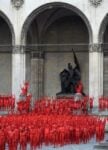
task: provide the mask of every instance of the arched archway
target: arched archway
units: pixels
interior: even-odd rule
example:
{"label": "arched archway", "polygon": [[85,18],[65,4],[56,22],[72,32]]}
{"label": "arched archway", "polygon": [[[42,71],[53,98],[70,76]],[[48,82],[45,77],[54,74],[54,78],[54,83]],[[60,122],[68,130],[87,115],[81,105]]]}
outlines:
{"label": "arched archway", "polygon": [[106,14],[101,23],[100,26],[98,38],[100,44],[104,42],[104,37],[105,31],[107,27],[108,23],[108,14]]}
{"label": "arched archway", "polygon": [[12,37],[12,45],[15,45],[15,35],[13,26],[11,22],[5,14],[1,11],[0,12],[0,17],[4,19],[8,26],[10,30]]}
{"label": "arched archway", "polygon": [[104,96],[108,96],[108,15],[105,15],[105,16],[100,26],[99,34],[98,38],[99,36],[99,43],[102,44],[103,54],[103,92]]}
{"label": "arched archway", "polygon": [[108,96],[108,14],[106,14],[100,26],[99,34],[98,38],[99,36],[99,44],[102,44],[103,56],[103,92],[104,96]]}
{"label": "arched archway", "polygon": [[[53,93],[52,95],[61,89],[57,87],[60,87],[59,74],[61,70],[67,67],[66,64],[67,66],[68,61],[72,61],[73,57],[72,49],[74,46],[75,50],[77,50],[81,49],[80,53],[77,53],[78,58],[82,63],[81,66],[82,70],[82,74],[85,86],[86,91],[88,94],[88,86],[89,66],[89,62],[88,47],[89,43],[92,43],[92,30],[89,22],[85,15],[77,8],[71,5],[64,3],[50,3],[42,6],[37,9],[30,14],[26,20],[23,26],[21,36],[21,42],[22,44],[26,44],[27,48],[31,50],[32,52],[32,48],[33,48],[38,51],[38,61],[36,58],[35,62],[36,64],[29,63],[31,60],[30,56],[27,52],[26,59],[26,77],[29,81],[31,77],[29,77],[30,71],[34,70],[35,69],[31,67],[34,67],[38,69],[33,72],[36,72],[38,75],[35,80],[35,81],[32,81],[33,85],[36,81],[37,82],[36,84],[42,84],[44,81],[44,91],[45,95],[49,95],[52,96],[48,93]],[[42,66],[43,60],[39,56],[41,51],[45,53],[44,62]],[[43,79],[43,75],[41,76],[42,71],[38,65],[42,65],[40,66],[44,68],[44,80],[40,79],[40,75]],[[49,84],[55,81],[55,85],[51,87],[53,88],[47,88],[52,84]],[[86,58],[87,63],[83,63],[83,58]],[[86,51],[86,53],[81,53],[82,50]],[[43,86],[39,85],[39,88]],[[50,89],[54,89],[51,92]],[[49,47],[52,45],[54,47]],[[32,79],[34,78],[32,75]],[[34,73],[31,74],[34,75]],[[55,70],[50,70],[53,69]],[[36,85],[34,86],[37,87]]]}
{"label": "arched archway", "polygon": [[93,38],[92,29],[89,21],[85,15],[84,16],[83,12],[74,6],[67,3],[62,3],[57,2],[53,3],[50,3],[43,5],[36,9],[28,16],[23,25],[21,35],[21,44],[25,44],[25,38],[29,27],[31,23],[35,18],[36,16],[42,12],[43,12],[47,9],[52,9],[54,7],[58,7],[67,8],[67,9],[72,11],[79,15],[85,23],[87,27],[89,34],[89,42],[92,43]]}
{"label": "arched archway", "polygon": [[1,92],[0,94],[11,94],[12,92],[12,51],[15,41],[15,36],[13,27],[10,21],[6,15],[2,12],[0,10],[0,82],[1,80],[0,87],[0,92]]}

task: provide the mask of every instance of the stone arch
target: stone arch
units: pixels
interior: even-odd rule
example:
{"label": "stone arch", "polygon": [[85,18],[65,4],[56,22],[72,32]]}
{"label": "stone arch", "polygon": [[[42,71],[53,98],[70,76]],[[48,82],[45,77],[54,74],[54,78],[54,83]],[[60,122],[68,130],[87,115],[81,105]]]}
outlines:
{"label": "stone arch", "polygon": [[[100,68],[103,68],[103,72],[101,73],[103,73],[102,78],[103,76],[103,87],[102,91],[103,89],[103,94],[104,96],[108,96],[108,89],[107,91],[108,83],[108,67],[107,69],[108,63],[108,33],[107,35],[108,31],[108,14],[106,14],[103,19],[100,25],[98,36],[98,40],[100,45],[103,45],[101,46],[102,50],[102,53],[103,51],[102,56],[102,67]],[[102,72],[102,69],[101,70]]]}
{"label": "stone arch", "polygon": [[1,68],[0,74],[0,78],[1,84],[0,89],[1,93],[7,94],[12,93],[12,69],[13,71],[12,64],[12,54],[15,43],[15,35],[13,26],[10,20],[6,14],[4,12],[0,11],[0,70]]}
{"label": "stone arch", "polygon": [[8,17],[3,13],[5,12],[0,11],[0,17],[2,17],[4,19],[8,26],[11,32],[12,36],[12,45],[15,45],[15,35],[13,26],[11,22]]}
{"label": "stone arch", "polygon": [[103,37],[108,23],[108,14],[106,14],[101,23],[100,26],[98,37],[98,39],[99,43],[103,43]]}
{"label": "stone arch", "polygon": [[[30,53],[26,53],[26,79],[31,82],[31,90],[35,98],[42,94],[48,95],[48,93],[50,93],[48,88],[47,87],[49,83],[49,82],[53,81],[51,77],[50,81],[49,81],[45,79],[47,75],[46,76],[47,72],[53,72],[47,70],[49,62],[47,65],[46,63],[47,61],[45,60],[49,60],[51,62],[53,62],[51,59],[52,59],[53,52],[51,55],[51,57],[49,53],[45,52],[44,60],[42,53],[41,48],[36,50],[38,51],[33,53],[32,49],[32,45],[30,45]],[[71,5],[66,3],[60,3],[56,2],[54,3],[49,3],[41,6],[33,11],[26,19],[22,27],[21,36],[21,45],[26,45],[26,40],[28,32],[33,22],[37,19],[38,22],[38,17],[40,17],[41,13],[43,13],[48,10],[49,11],[51,10],[51,12],[48,17],[50,17],[45,20],[43,28],[44,28],[46,25],[48,29],[50,25],[53,24],[53,22],[49,19],[56,14],[57,13],[53,11],[53,7],[55,11],[57,11],[58,8],[62,8],[70,11],[81,19],[84,25],[85,28],[86,26],[87,36],[87,47],[89,43],[92,43],[93,37],[91,25],[88,18],[86,16],[83,12],[74,6]],[[58,70],[59,72],[60,67],[65,67],[65,65],[70,58],[71,61],[72,52],[70,52],[65,56],[66,60],[66,63],[65,60],[63,65],[61,60],[60,59],[60,64],[58,68],[55,72],[55,78],[58,74]],[[88,51],[86,51],[87,53],[79,55],[81,61],[82,59],[82,57],[87,54],[87,64],[89,67],[89,59]],[[57,82],[55,83],[52,94],[56,93],[57,92],[56,90],[60,91],[59,90],[54,88],[59,84],[59,79],[56,79]],[[87,77],[85,80],[84,78],[84,83],[87,87],[88,86],[88,75],[89,77],[88,71],[88,67],[86,67],[87,71]],[[61,51],[59,54],[55,52],[55,53],[54,57],[58,58],[56,59],[58,60],[61,53]],[[50,20],[51,22],[50,21],[51,24],[47,24],[46,22]],[[64,57],[64,53],[62,51],[62,58]],[[54,59],[53,65],[57,61]],[[26,46],[28,46],[27,49],[29,52],[29,45]],[[40,44],[37,39],[37,43],[35,44]],[[49,70],[52,68],[50,67],[49,67]],[[32,54],[34,55],[32,57],[31,53]],[[41,67],[38,66],[41,64]],[[47,92],[45,89],[48,89]],[[33,72],[37,72],[36,74]],[[88,94],[88,90],[87,88],[87,92]],[[47,30],[46,27],[45,30]],[[71,55],[68,54],[71,53]],[[69,59],[66,58],[70,57],[69,58]],[[33,70],[32,71],[32,72],[29,71]],[[51,76],[50,73],[49,76]],[[85,76],[85,75],[86,74],[82,75]],[[28,42],[27,44],[29,44]],[[87,50],[86,48],[85,50]],[[41,54],[42,56],[40,56]],[[35,67],[35,71],[34,69]],[[83,72],[85,72],[84,70]],[[32,84],[33,83],[35,84]],[[59,89],[59,86],[58,87]]]}
{"label": "stone arch", "polygon": [[90,23],[88,19],[83,12],[74,6],[70,4],[64,3],[56,2],[54,3],[48,3],[44,5],[43,5],[36,9],[28,16],[23,25],[21,33],[21,44],[25,44],[25,38],[29,27],[32,21],[36,16],[37,15],[42,12],[48,8],[50,9],[52,7],[61,7],[66,8],[73,11],[74,12],[80,16],[86,25],[88,30],[89,36],[89,43],[92,43],[93,38],[92,29]]}

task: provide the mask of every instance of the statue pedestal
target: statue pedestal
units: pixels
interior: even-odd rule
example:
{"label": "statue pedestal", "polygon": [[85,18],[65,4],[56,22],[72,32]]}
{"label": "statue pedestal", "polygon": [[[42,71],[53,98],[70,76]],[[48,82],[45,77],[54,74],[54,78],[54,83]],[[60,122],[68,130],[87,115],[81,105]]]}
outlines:
{"label": "statue pedestal", "polygon": [[74,94],[56,94],[56,98],[59,99],[65,99],[63,98],[68,99],[74,98]]}
{"label": "statue pedestal", "polygon": [[75,101],[80,100],[84,99],[83,98],[83,95],[80,93],[70,94],[72,93],[66,94],[61,94],[63,93],[59,94],[56,94],[56,98],[59,99],[74,99]]}

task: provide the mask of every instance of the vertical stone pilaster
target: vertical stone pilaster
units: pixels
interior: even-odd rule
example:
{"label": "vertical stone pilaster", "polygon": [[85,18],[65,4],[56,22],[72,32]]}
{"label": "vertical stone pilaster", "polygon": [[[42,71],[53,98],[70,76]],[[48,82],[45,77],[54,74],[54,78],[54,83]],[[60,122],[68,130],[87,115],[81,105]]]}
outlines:
{"label": "vertical stone pilaster", "polygon": [[31,55],[31,90],[33,95],[33,99],[37,99],[43,96],[43,77],[44,71],[43,73],[44,63],[44,54],[41,52],[33,52]]}
{"label": "vertical stone pilaster", "polygon": [[24,47],[19,46],[15,46],[13,47],[12,60],[12,93],[15,94],[17,100],[18,100],[21,88],[22,83],[25,81],[25,58]]}
{"label": "vertical stone pilaster", "polygon": [[103,55],[102,48],[101,44],[94,43],[96,44],[91,44],[89,48],[89,95],[94,97],[94,104],[97,108],[98,104],[98,100],[99,96],[103,95]]}

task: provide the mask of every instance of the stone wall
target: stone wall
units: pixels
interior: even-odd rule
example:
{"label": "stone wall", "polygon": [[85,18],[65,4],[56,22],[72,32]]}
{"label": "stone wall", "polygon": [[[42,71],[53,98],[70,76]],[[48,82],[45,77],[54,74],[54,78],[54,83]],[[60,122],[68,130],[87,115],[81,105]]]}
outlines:
{"label": "stone wall", "polygon": [[12,65],[11,62],[12,64],[11,60],[12,60],[11,54],[1,53],[0,54],[0,94],[11,94],[12,90]]}
{"label": "stone wall", "polygon": [[12,41],[12,38],[11,33],[7,24],[1,17],[0,19],[0,94],[11,94],[12,92],[12,58],[11,54],[12,50],[12,47],[8,45],[11,45]]}
{"label": "stone wall", "polygon": [[104,52],[104,57],[103,68],[104,66],[103,75],[103,91],[105,96],[108,96],[108,25],[107,25],[104,36],[104,43],[106,43],[104,47],[106,48],[104,48],[105,54]]}

